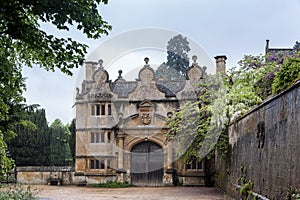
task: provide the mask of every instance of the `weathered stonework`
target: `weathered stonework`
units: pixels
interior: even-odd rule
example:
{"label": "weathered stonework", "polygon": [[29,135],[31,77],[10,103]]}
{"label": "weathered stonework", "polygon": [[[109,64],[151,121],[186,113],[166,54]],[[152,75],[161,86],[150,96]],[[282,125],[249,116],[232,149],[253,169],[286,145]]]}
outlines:
{"label": "weathered stonework", "polygon": [[59,183],[66,185],[75,183],[73,182],[77,180],[74,180],[74,171],[71,170],[71,167],[48,167],[36,166],[32,167],[28,166],[29,167],[17,167],[16,171],[13,173],[16,173],[16,178],[18,183],[23,184],[48,184],[50,180],[58,180],[62,181]]}
{"label": "weathered stonework", "polygon": [[146,64],[140,71],[136,81],[126,81],[122,76],[122,72],[120,69],[118,78],[114,81],[109,80],[109,75],[103,67],[103,60],[98,63],[90,62],[85,63],[86,72],[86,76],[81,89],[77,88],[76,104],[76,159],[75,170],[77,175],[84,177],[87,183],[103,182],[113,180],[120,182],[128,182],[138,185],[154,186],[165,185],[170,185],[173,181],[172,174],[168,174],[166,170],[174,170],[179,174],[182,184],[189,185],[204,185],[204,168],[199,166],[199,170],[187,170],[184,164],[180,161],[174,161],[174,148],[169,146],[165,136],[167,131],[166,126],[166,119],[169,113],[179,107],[180,101],[185,100],[196,101],[198,88],[196,86],[206,74],[206,67],[201,67],[197,64],[195,58],[193,63],[188,72],[188,80],[167,81],[162,77],[154,80],[154,71],[148,63],[150,59],[145,59]]}
{"label": "weathered stonework", "polygon": [[230,143],[232,149],[230,157],[225,161],[220,158],[216,158],[217,181],[218,185],[225,189],[230,194],[235,196],[236,200],[240,198],[239,191],[235,189],[238,187],[238,178],[242,175],[240,169],[242,164],[247,170],[246,177],[253,182],[254,186],[253,191],[269,199],[285,199],[287,194],[293,189],[300,189],[300,150],[299,146],[300,142],[300,82],[298,81],[295,85],[278,95],[268,100],[248,113],[230,126],[228,131]]}

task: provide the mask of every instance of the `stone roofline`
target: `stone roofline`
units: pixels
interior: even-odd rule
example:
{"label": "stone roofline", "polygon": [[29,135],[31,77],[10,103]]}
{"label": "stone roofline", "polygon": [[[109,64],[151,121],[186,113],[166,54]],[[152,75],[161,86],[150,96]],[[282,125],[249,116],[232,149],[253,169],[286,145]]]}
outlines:
{"label": "stone roofline", "polygon": [[[219,72],[226,73],[226,64],[227,56],[225,55],[218,55],[214,57],[215,59],[217,69],[217,73]],[[99,67],[103,69],[104,69],[102,65],[103,64],[103,60],[100,59],[98,62],[92,61],[85,61],[84,63],[86,67],[88,65],[93,67],[96,69],[98,65],[100,65]],[[197,61],[197,57],[195,54],[192,58],[193,62],[189,69],[187,70],[189,70],[193,67],[200,67],[196,61]],[[146,64],[145,63],[144,67],[149,67],[154,72],[153,68],[148,64],[149,62],[149,58],[147,57],[146,56],[144,60]],[[120,70],[118,71],[119,75],[118,78],[113,82],[115,82],[119,79],[121,79],[122,78],[121,73],[122,75],[122,70]],[[222,67],[219,71],[218,69],[218,65],[222,65]],[[137,81],[141,80],[140,79],[139,76],[136,80]],[[159,77],[155,78],[157,79],[161,78]],[[108,75],[108,73],[105,69],[104,72],[105,70]],[[132,81],[130,82],[134,82],[136,81]],[[206,66],[202,66],[205,67],[206,69]],[[188,81],[188,76],[187,79]],[[268,39],[267,41],[269,41]],[[87,80],[86,78],[85,80]],[[112,81],[111,79],[110,81]],[[127,82],[129,82],[128,80]],[[139,73],[140,75],[140,72]]]}
{"label": "stone roofline", "polygon": [[268,39],[266,40],[265,51],[265,55],[266,55],[270,52],[277,52],[281,51],[285,52],[289,52],[295,50],[292,48],[270,48],[270,40]]}
{"label": "stone roofline", "polygon": [[[117,79],[113,81],[109,79],[109,74],[103,66],[103,60],[99,60],[98,62],[89,61],[85,62],[85,67],[86,71],[85,75],[85,79],[82,83],[81,91],[79,88],[76,88],[77,92],[76,99],[81,100],[87,99],[83,98],[88,95],[88,99],[93,98],[90,92],[94,93],[105,94],[116,94],[120,98],[128,98],[132,93],[141,88],[141,85],[147,85],[155,88],[164,95],[165,98],[169,98],[176,97],[176,93],[177,94],[183,91],[187,92],[184,86],[188,83],[190,85],[196,85],[199,81],[207,76],[206,70],[206,66],[199,66],[197,62],[197,56],[192,56],[193,63],[189,68],[185,79],[172,80],[168,80],[160,76],[155,78],[155,72],[149,64],[149,57],[144,59],[145,63],[144,67],[139,71],[138,78],[134,81],[127,81],[123,78],[122,73],[122,69],[118,71],[119,75]],[[226,73],[226,61],[227,57],[224,55],[220,55],[215,57],[216,61],[216,73]],[[101,98],[111,99],[111,97],[101,96]],[[196,87],[192,90],[198,90]]]}

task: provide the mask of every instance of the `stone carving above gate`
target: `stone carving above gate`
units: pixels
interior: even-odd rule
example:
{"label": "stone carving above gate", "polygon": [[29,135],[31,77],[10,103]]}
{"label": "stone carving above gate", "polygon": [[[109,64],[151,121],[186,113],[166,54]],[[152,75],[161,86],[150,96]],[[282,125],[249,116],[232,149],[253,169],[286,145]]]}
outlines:
{"label": "stone carving above gate", "polygon": [[153,122],[152,121],[154,110],[154,105],[148,100],[144,100],[143,102],[138,105],[138,109],[141,125],[149,125]]}
{"label": "stone carving above gate", "polygon": [[148,125],[152,122],[151,121],[150,113],[141,113],[141,121],[143,125]]}

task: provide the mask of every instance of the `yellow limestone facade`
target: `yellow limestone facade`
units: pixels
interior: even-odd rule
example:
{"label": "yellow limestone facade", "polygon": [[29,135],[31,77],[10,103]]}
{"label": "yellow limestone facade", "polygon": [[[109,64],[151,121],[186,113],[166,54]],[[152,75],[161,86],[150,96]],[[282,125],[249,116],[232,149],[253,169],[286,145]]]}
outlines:
{"label": "yellow limestone facade", "polygon": [[[196,57],[192,57],[194,61],[189,69],[187,78],[183,80],[169,81],[161,77],[155,78],[154,71],[149,64],[149,59],[145,57],[145,63],[135,81],[126,81],[122,76],[121,69],[117,79],[113,81],[109,79],[109,75],[103,65],[103,61],[85,63],[85,79],[77,90],[75,107],[76,111],[76,156],[75,171],[76,181],[89,184],[112,181],[127,182],[140,186],[158,186],[178,184],[187,185],[205,185],[207,170],[206,159],[200,162],[194,161],[187,165],[175,157],[176,146],[170,144],[166,137],[166,120],[176,109],[180,109],[180,102],[188,100],[194,102],[197,98],[197,83],[206,76],[206,67],[200,67],[196,62]],[[224,68],[226,56],[219,56],[217,62],[217,68]]]}

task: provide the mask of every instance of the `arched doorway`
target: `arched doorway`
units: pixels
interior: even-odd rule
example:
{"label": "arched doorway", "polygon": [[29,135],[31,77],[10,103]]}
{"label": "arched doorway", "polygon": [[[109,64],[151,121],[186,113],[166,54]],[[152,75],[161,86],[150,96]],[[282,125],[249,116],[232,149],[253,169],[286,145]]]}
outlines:
{"label": "arched doorway", "polygon": [[140,186],[162,186],[163,182],[163,175],[164,171],[163,166],[164,160],[163,155],[163,151],[162,147],[155,143],[147,141],[148,142],[142,142],[136,145],[132,148],[131,155],[131,180],[133,185]]}

